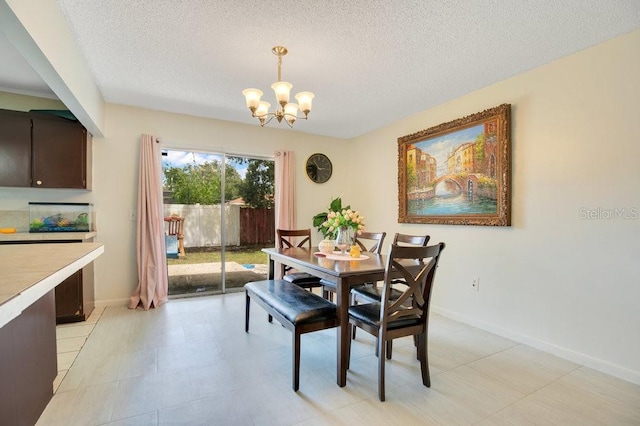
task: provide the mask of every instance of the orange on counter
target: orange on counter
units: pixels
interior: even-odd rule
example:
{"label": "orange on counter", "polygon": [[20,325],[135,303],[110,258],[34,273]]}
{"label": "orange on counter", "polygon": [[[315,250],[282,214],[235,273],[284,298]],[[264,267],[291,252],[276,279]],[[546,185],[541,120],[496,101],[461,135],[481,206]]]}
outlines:
{"label": "orange on counter", "polygon": [[5,234],[11,234],[16,232],[16,228],[0,228],[0,233]]}

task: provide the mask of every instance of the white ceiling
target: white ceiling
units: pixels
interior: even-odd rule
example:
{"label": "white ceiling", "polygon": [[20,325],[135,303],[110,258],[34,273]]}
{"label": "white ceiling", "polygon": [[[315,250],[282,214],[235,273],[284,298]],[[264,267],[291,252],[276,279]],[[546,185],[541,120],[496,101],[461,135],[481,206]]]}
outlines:
{"label": "white ceiling", "polygon": [[[420,0],[261,0],[112,0],[108,1],[56,0],[107,102],[214,118],[258,125],[245,107],[241,90],[251,86],[265,91],[264,100],[276,104],[270,86],[277,78],[277,58],[270,52],[273,45],[285,45],[290,51],[283,59],[283,79],[294,83],[293,93],[305,90],[315,92],[314,108],[308,121],[299,121],[294,127],[301,132],[347,138],[357,136],[483,87],[628,32],[640,28],[640,1],[636,0],[452,0],[448,1]],[[16,88],[26,93],[51,93],[28,65],[12,50],[6,39],[0,36],[0,88]],[[502,102],[493,99],[488,107]],[[287,126],[272,122],[270,126]]]}

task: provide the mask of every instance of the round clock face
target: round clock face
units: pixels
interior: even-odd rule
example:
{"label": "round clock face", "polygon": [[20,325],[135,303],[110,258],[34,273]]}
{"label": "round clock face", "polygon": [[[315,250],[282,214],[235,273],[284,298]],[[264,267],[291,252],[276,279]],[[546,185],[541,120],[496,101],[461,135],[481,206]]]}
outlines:
{"label": "round clock face", "polygon": [[307,175],[313,182],[318,183],[323,183],[328,181],[332,174],[332,163],[326,155],[319,153],[315,153],[308,158],[306,162],[306,171]]}

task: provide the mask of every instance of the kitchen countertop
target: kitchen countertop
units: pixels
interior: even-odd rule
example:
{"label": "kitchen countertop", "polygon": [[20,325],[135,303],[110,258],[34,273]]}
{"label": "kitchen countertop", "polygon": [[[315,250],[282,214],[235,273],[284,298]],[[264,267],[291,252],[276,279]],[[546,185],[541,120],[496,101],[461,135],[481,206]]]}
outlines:
{"label": "kitchen countertop", "polygon": [[94,260],[104,252],[104,246],[100,243],[48,243],[50,244],[0,245],[0,328],[22,313],[21,312],[74,273]]}
{"label": "kitchen countertop", "polygon": [[19,233],[5,234],[0,233],[0,242],[9,241],[48,241],[55,240],[53,241],[74,240],[87,240],[97,236],[97,232],[61,232],[39,233],[17,232]]}

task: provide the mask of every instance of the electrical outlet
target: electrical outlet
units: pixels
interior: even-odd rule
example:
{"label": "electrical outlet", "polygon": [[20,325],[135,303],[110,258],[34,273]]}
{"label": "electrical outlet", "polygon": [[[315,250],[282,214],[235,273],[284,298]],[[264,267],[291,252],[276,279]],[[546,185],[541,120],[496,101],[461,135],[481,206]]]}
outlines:
{"label": "electrical outlet", "polygon": [[131,209],[129,213],[129,220],[131,221],[135,221],[136,219],[136,211],[135,209]]}
{"label": "electrical outlet", "polygon": [[479,289],[479,277],[473,277],[471,281],[471,286],[473,290],[478,291]]}

